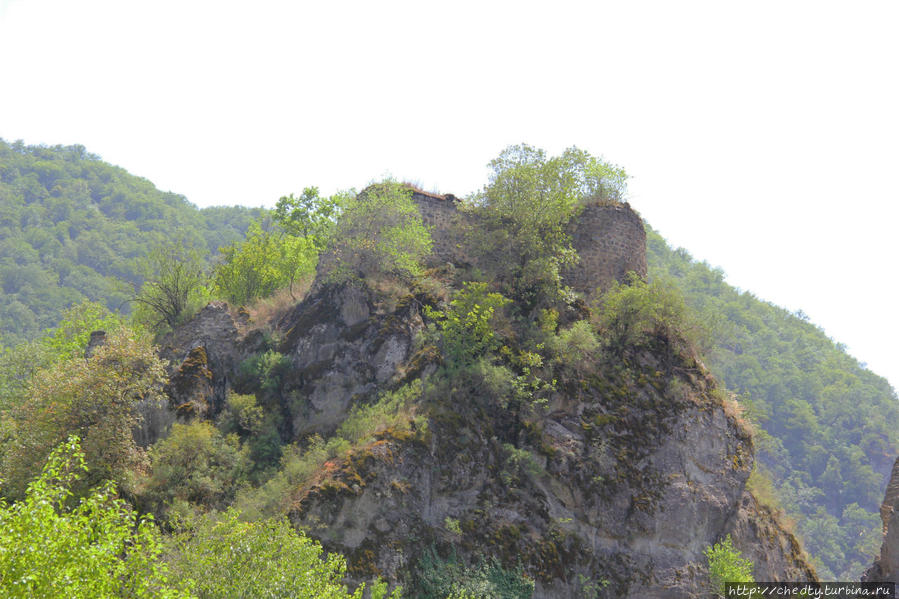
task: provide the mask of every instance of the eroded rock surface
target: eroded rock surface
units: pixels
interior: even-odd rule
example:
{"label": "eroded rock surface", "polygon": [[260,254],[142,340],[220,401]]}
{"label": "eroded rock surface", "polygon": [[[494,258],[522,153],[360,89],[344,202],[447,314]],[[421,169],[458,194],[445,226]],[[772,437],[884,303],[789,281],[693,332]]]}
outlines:
{"label": "eroded rock surface", "polygon": [[881,514],[884,530],[884,537],[879,558],[875,562],[864,575],[863,580],[874,582],[890,582],[899,583],[899,457],[894,464],[881,509]]}

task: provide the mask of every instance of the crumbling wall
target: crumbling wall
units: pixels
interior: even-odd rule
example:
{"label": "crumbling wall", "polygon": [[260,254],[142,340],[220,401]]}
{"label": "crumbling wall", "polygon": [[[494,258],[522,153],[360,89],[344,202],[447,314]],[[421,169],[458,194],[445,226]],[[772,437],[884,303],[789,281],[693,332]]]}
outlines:
{"label": "crumbling wall", "polygon": [[[563,281],[577,291],[587,293],[607,288],[615,281],[624,281],[628,272],[633,271],[643,278],[647,276],[646,252],[645,248],[646,238],[642,220],[627,203],[619,204],[586,206],[572,221],[570,228],[573,245],[580,257],[579,263],[563,274]],[[441,196],[413,189],[413,199],[418,206],[424,223],[430,230],[433,243],[433,262],[438,263],[463,263],[468,261],[461,250],[463,224],[475,225],[465,213],[461,213],[457,206],[458,200],[452,195]]]}

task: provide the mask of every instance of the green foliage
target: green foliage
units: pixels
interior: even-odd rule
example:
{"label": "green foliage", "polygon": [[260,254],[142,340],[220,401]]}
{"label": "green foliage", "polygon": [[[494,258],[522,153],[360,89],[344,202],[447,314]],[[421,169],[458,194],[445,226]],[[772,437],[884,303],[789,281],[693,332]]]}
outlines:
{"label": "green foliage", "polygon": [[297,278],[313,273],[318,255],[312,238],[300,238],[265,230],[257,221],[250,226],[246,239],[221,248],[222,261],[214,270],[214,286],[216,291],[231,303],[240,305],[249,303],[258,298],[265,298],[284,286],[292,286]]}
{"label": "green foliage", "polygon": [[145,282],[135,300],[139,305],[137,320],[146,322],[150,328],[159,330],[162,325],[173,328],[194,314],[208,298],[204,260],[204,251],[197,248],[191,248],[185,240],[176,240],[154,248],[142,262]]}
{"label": "green foliage", "polygon": [[598,326],[606,340],[615,348],[622,348],[645,344],[658,337],[663,338],[675,347],[686,348],[699,346],[703,337],[702,327],[688,310],[681,294],[674,286],[657,280],[647,283],[633,275],[626,285],[617,283],[600,298],[597,312]]}
{"label": "green foliage", "polygon": [[260,432],[263,426],[265,414],[263,409],[258,405],[254,395],[246,395],[230,392],[227,397],[225,406],[219,417],[219,425],[224,433],[237,433],[244,436]]}
{"label": "green foliage", "polygon": [[243,462],[236,436],[225,437],[207,421],[196,421],[188,424],[174,423],[170,434],[152,447],[149,453],[150,465],[150,476],[143,484],[140,493],[143,502],[152,510],[159,514],[163,513],[176,501],[192,504],[207,509],[222,509],[229,503],[242,479],[241,473]]}
{"label": "green foliage", "polygon": [[402,184],[388,180],[368,187],[351,200],[347,200],[343,211],[337,223],[329,249],[334,262],[329,265],[329,280],[336,282],[376,276],[395,276],[406,279],[419,275],[421,271],[421,262],[431,251],[431,237],[412,198],[412,190]]}
{"label": "green foliage", "polygon": [[590,322],[586,320],[581,320],[573,323],[569,328],[560,330],[558,334],[548,334],[546,344],[548,350],[554,355],[560,364],[582,375],[589,371],[594,366],[601,344]]}
{"label": "green foliage", "polygon": [[52,359],[57,361],[66,360],[83,356],[92,332],[100,330],[111,333],[123,327],[122,319],[102,305],[95,302],[84,301],[66,310],[57,326],[39,341],[48,349]]}
{"label": "green foliage", "polygon": [[[647,228],[648,260],[651,280],[664,279],[678,286],[687,304],[710,329],[713,344],[704,359],[710,370],[745,402],[751,403],[751,413],[763,435],[756,435],[759,458],[770,473],[784,509],[799,523],[797,532],[810,553],[819,559],[817,570],[824,580],[856,580],[875,555],[870,542],[858,542],[881,533],[878,515],[884,481],[899,450],[893,424],[899,420],[899,403],[889,382],[865,369],[839,345],[800,313],[791,313],[727,285],[721,271],[693,260],[685,250],[672,250],[657,233]],[[856,525],[842,526],[843,512],[852,504],[865,511],[870,527],[860,535]]]}
{"label": "green foliage", "polygon": [[[218,518],[204,517],[192,528],[176,537],[169,558],[171,570],[198,599],[253,599],[261,597],[291,599],[299,597],[311,599],[362,599],[365,584],[351,593],[342,582],[347,568],[342,555],[332,553],[325,556],[319,543],[294,530],[284,518],[252,523],[239,521],[237,512],[230,510]],[[385,585],[376,583],[380,597],[384,599]],[[399,599],[399,591],[395,591],[390,599]]]}
{"label": "green foliage", "polygon": [[255,519],[282,515],[286,510],[285,499],[291,495],[292,491],[307,482],[327,460],[344,458],[354,447],[359,447],[373,440],[377,434],[388,429],[396,433],[415,431],[424,434],[427,430],[427,419],[414,413],[414,405],[423,393],[422,381],[416,380],[394,391],[382,393],[375,403],[356,405],[338,428],[334,435],[326,441],[316,436],[304,450],[295,445],[285,448],[280,469],[276,474],[257,489],[248,489],[238,494],[236,504],[247,517]]}
{"label": "green foliage", "polygon": [[0,141],[0,337],[5,345],[13,345],[36,338],[42,331],[56,325],[66,307],[89,299],[115,311],[129,309],[129,301],[144,281],[140,261],[154,247],[180,238],[194,247],[205,248],[204,254],[243,236],[252,218],[259,216],[261,210],[238,207],[197,209],[181,196],[157,190],[149,181],[136,177],[91,155],[81,146],[30,146]]}
{"label": "green foliage", "polygon": [[241,363],[238,370],[239,380],[243,385],[258,389],[264,393],[279,393],[282,377],[290,366],[290,358],[273,350],[268,350],[260,354],[251,355]]}
{"label": "green foliage", "polygon": [[170,582],[166,566],[158,560],[162,552],[161,538],[150,519],[141,519],[121,500],[116,498],[112,484],[103,484],[74,505],[72,486],[88,470],[77,437],[72,437],[50,454],[40,476],[30,484],[23,500],[9,506],[0,499],[0,595],[11,598],[103,599],[120,597],[139,598],[167,598],[190,597],[187,593],[177,590]]}
{"label": "green foliage", "polygon": [[544,471],[537,461],[534,456],[529,450],[517,448],[513,445],[508,443],[504,443],[503,448],[505,455],[505,462],[499,476],[507,486],[516,486],[522,484],[522,477],[532,478],[531,479],[539,477]]}
{"label": "green foliage", "polygon": [[12,436],[3,456],[4,492],[8,497],[20,497],[27,481],[35,474],[36,465],[42,463],[51,450],[70,435],[76,434],[83,439],[82,445],[90,471],[85,481],[88,486],[101,480],[114,479],[127,493],[133,490],[135,473],[142,470],[145,455],[135,444],[132,432],[139,422],[136,406],[139,401],[152,403],[164,401],[163,388],[166,378],[163,364],[151,344],[124,328],[111,334],[89,360],[78,357],[59,362],[34,374],[24,401],[10,410]]}
{"label": "green foliage", "polygon": [[454,553],[447,559],[441,558],[433,547],[424,552],[413,574],[413,586],[414,596],[418,599],[530,599],[534,591],[534,582],[519,569],[507,570],[494,559],[485,559],[475,566],[465,566]]}
{"label": "green foliage", "polygon": [[434,310],[429,307],[424,308],[426,315],[438,323],[442,336],[444,354],[451,366],[455,367],[468,365],[487,352],[498,349],[498,343],[494,329],[494,318],[496,312],[511,301],[497,293],[488,292],[487,284],[482,282],[467,282],[455,294],[447,309],[443,311]]}
{"label": "green foliage", "polygon": [[561,271],[578,260],[565,228],[580,206],[591,201],[618,201],[623,194],[626,176],[623,170],[604,162],[577,148],[568,148],[561,156],[547,157],[545,151],[522,144],[505,149],[489,166],[493,171],[488,185],[469,201],[484,225],[473,230],[470,243],[479,263],[488,270],[491,278],[504,284],[509,295],[534,306],[557,300],[562,292]]}
{"label": "green foliage", "polygon": [[348,202],[351,192],[346,192],[333,195],[327,198],[320,197],[318,187],[306,187],[298,198],[291,195],[280,198],[273,212],[274,218],[285,232],[292,236],[306,238],[312,240],[317,251],[323,250],[328,243],[343,205]]}
{"label": "green foliage", "polygon": [[754,582],[752,575],[753,566],[751,561],[742,557],[741,553],[733,547],[729,533],[722,542],[715,544],[711,547],[706,548],[705,552],[708,562],[711,589],[721,597],[725,597],[725,583],[730,582],[743,582],[750,583]]}

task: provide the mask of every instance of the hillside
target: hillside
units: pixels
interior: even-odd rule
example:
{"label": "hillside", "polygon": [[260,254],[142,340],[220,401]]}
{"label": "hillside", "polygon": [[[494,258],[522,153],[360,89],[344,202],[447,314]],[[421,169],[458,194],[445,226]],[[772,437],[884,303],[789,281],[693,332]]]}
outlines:
{"label": "hillside", "polygon": [[259,216],[260,210],[235,207],[196,208],[180,195],[159,191],[152,183],[106,163],[80,146],[32,146],[0,140],[0,345],[10,346],[35,337],[47,328],[56,325],[64,309],[85,299],[99,302],[112,310],[131,311],[128,302],[143,279],[140,262],[157,245],[177,239],[213,255],[219,247],[243,238],[252,219]]}
{"label": "hillside", "polygon": [[896,394],[885,379],[864,368],[819,328],[799,314],[793,314],[727,284],[721,271],[692,259],[683,249],[673,250],[658,233],[647,227],[649,278],[671,281],[684,295],[685,300],[709,326],[712,344],[707,358],[709,369],[750,408],[750,414],[770,436],[759,444],[759,457],[773,478],[784,509],[795,517],[798,532],[824,580],[857,580],[879,550],[881,521],[878,513],[886,481],[898,450],[895,426],[899,412]]}

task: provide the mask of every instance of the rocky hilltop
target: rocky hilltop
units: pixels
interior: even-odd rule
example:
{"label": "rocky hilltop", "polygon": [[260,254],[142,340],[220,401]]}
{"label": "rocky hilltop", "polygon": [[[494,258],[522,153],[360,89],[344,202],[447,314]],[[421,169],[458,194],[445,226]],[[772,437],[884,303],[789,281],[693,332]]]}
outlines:
{"label": "rocky hilltop", "polygon": [[[319,283],[301,302],[269,321],[257,322],[222,303],[212,304],[166,340],[164,351],[174,364],[169,388],[172,419],[210,418],[220,411],[229,391],[250,392],[279,411],[281,438],[304,447],[332,438],[350,419],[390,397],[403,397],[406,422],[386,427],[333,455],[288,489],[283,505],[292,523],[348,557],[350,578],[360,581],[378,575],[412,589],[422,585],[421,572],[439,562],[471,567],[487,563],[534,580],[534,598],[632,597],[707,597],[706,548],[730,534],[736,547],[754,562],[756,580],[815,580],[794,536],[746,488],[754,460],[751,434],[695,353],[661,329],[630,343],[606,344],[576,359],[557,359],[562,377],[542,387],[540,405],[526,409],[496,390],[530,385],[529,368],[509,382],[488,365],[465,376],[446,376],[444,358],[434,343],[434,309],[446,309],[448,296],[427,288]],[[645,264],[645,253],[634,258],[626,242],[609,251],[598,249],[583,263],[614,266],[569,276],[583,289],[595,289],[625,277],[618,262]],[[628,207],[608,207],[587,216],[573,235],[582,254],[596,226],[612,232],[623,222],[642,233],[642,222]],[[266,352],[278,356],[278,375],[263,385],[248,378],[241,365]],[[582,301],[557,329],[590,316],[591,309]],[[437,274],[451,290],[454,284],[445,270]],[[423,197],[419,202],[448,202],[452,199]]]}

